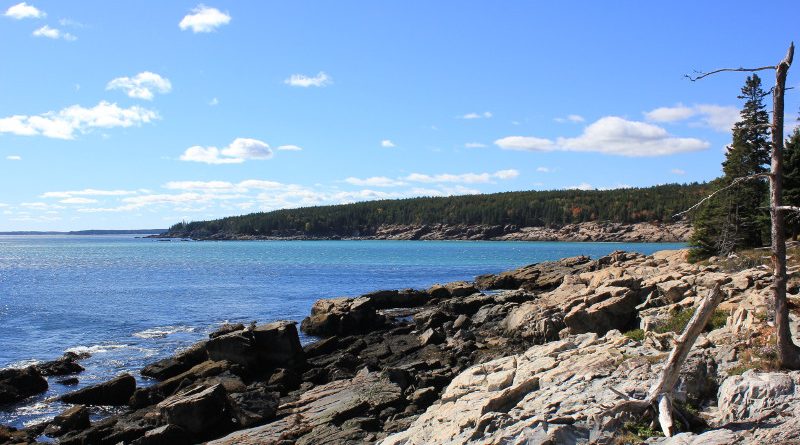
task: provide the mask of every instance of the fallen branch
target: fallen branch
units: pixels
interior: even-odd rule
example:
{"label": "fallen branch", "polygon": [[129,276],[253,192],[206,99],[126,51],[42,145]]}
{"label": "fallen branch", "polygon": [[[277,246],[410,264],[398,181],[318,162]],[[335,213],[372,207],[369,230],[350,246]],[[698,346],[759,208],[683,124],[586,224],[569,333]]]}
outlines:
{"label": "fallen branch", "polygon": [[[621,414],[636,415],[641,415],[648,409],[653,409],[657,416],[663,432],[667,438],[674,434],[674,425],[672,419],[672,414],[675,409],[672,403],[671,396],[672,391],[680,375],[680,370],[697,338],[713,315],[714,311],[722,300],[723,294],[720,283],[717,283],[697,309],[681,335],[676,340],[675,346],[664,365],[660,377],[653,385],[644,400],[629,399],[625,400],[610,408],[603,416],[612,418],[602,427],[605,429],[613,425]],[[612,388],[612,390],[616,395],[625,398],[624,394]]]}

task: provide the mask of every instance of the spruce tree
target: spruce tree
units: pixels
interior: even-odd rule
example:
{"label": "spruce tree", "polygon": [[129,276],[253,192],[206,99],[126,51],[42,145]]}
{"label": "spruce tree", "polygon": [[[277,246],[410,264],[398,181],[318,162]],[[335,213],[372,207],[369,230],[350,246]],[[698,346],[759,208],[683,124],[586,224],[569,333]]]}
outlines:
{"label": "spruce tree", "polygon": [[[796,127],[786,142],[784,147],[783,182],[783,193],[784,205],[795,206],[800,206],[800,127]],[[796,241],[800,232],[800,218],[795,212],[787,212],[786,216],[787,220],[787,231],[791,235],[792,239]]]}
{"label": "spruce tree", "polygon": [[[720,193],[696,215],[693,222],[694,232],[690,244],[693,248],[691,256],[694,260],[717,254],[725,255],[742,248],[760,247],[768,237],[769,216],[766,209],[768,186],[764,180],[754,179],[742,182]],[[736,179],[766,172],[769,159],[769,116],[765,109],[764,98],[768,94],[761,89],[761,78],[754,74],[747,78],[738,98],[746,100],[740,115],[741,119],[733,126],[732,144],[728,146],[725,159],[722,165],[724,175],[713,183],[717,191],[730,186]]]}

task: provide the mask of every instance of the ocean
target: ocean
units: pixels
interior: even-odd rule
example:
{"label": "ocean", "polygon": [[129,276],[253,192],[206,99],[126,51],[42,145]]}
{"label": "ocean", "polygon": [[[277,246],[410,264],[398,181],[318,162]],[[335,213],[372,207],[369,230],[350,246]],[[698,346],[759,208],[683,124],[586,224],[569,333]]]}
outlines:
{"label": "ocean", "polygon": [[[583,254],[596,258],[620,249],[648,254],[658,250],[681,248],[684,244],[664,243],[607,243],[439,241],[166,241],[118,235],[85,236],[0,236],[0,368],[23,366],[60,357],[65,351],[88,352],[93,356],[80,362],[87,370],[77,375],[81,383],[68,387],[57,383],[58,377],[49,377],[49,391],[12,406],[0,407],[0,424],[19,427],[46,420],[66,408],[53,397],[110,378],[122,372],[132,372],[143,386],[151,383],[137,375],[141,367],[201,339],[224,322],[262,323],[282,319],[301,321],[316,299],[343,296],[353,296],[380,289],[425,288],[435,283],[473,279],[476,275],[503,271],[528,264]],[[101,417],[109,412],[95,408],[92,416]],[[314,339],[302,336],[304,343]]]}

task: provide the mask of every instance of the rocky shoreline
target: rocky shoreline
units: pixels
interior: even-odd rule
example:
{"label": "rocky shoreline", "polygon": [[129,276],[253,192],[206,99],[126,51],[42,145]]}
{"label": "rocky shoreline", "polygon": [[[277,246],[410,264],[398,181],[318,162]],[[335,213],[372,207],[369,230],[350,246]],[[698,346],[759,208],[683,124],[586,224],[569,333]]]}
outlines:
{"label": "rocky shoreline", "polygon": [[446,224],[420,225],[383,225],[371,230],[365,230],[361,233],[317,236],[294,231],[277,232],[261,235],[248,235],[220,232],[212,234],[198,233],[169,233],[150,236],[150,238],[189,238],[199,240],[454,240],[517,241],[560,241],[583,242],[687,242],[692,232],[691,225],[685,222],[680,222],[667,224],[647,222],[643,223],[627,224],[608,222],[585,222],[556,227],[519,227],[512,225],[450,225]]}
{"label": "rocky shoreline", "polygon": [[[390,290],[318,301],[299,328],[322,339],[302,347],[293,322],[223,326],[202,342],[140,370],[157,383],[137,389],[134,377],[127,374],[61,397],[74,406],[49,422],[19,430],[0,427],[0,443],[33,443],[44,434],[63,444],[266,444],[493,444],[497,443],[556,444],[613,443],[690,444],[791,443],[800,431],[800,373],[770,370],[774,334],[766,318],[771,275],[762,267],[732,269],[724,263],[688,264],[685,251],[663,251],[650,256],[619,251],[595,260],[583,256],[535,264],[499,274],[478,276],[474,282],[447,283],[424,290]],[[629,419],[617,429],[598,428],[605,406],[645,392],[656,376],[688,312],[718,283],[727,295],[711,325],[696,343],[681,372],[674,397],[685,413],[681,434],[669,439],[656,436],[657,428]],[[45,373],[75,374],[81,357],[65,357],[57,361],[20,370],[0,370],[0,404],[21,400],[46,388]],[[91,422],[88,414],[98,405],[120,405],[122,413]],[[800,282],[792,278],[790,299],[795,303]],[[793,314],[793,332],[797,333],[798,318]]]}

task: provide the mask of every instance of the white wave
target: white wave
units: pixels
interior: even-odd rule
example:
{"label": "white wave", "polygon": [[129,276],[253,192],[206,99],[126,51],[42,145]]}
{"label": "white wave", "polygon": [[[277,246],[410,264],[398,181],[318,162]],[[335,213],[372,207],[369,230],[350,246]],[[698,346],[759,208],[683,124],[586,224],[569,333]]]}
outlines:
{"label": "white wave", "polygon": [[38,360],[33,359],[30,359],[26,360],[22,360],[15,362],[12,363],[1,369],[17,369],[26,368],[29,366],[34,365],[40,363],[40,361]]}
{"label": "white wave", "polygon": [[93,354],[109,352],[110,350],[128,348],[128,345],[118,344],[107,344],[103,345],[81,346],[71,347],[64,352],[70,352],[78,354],[85,353]]}
{"label": "white wave", "polygon": [[196,328],[188,326],[179,325],[177,326],[173,326],[155,327],[131,334],[135,337],[146,339],[158,338],[162,338],[176,333],[185,332],[194,332]]}

